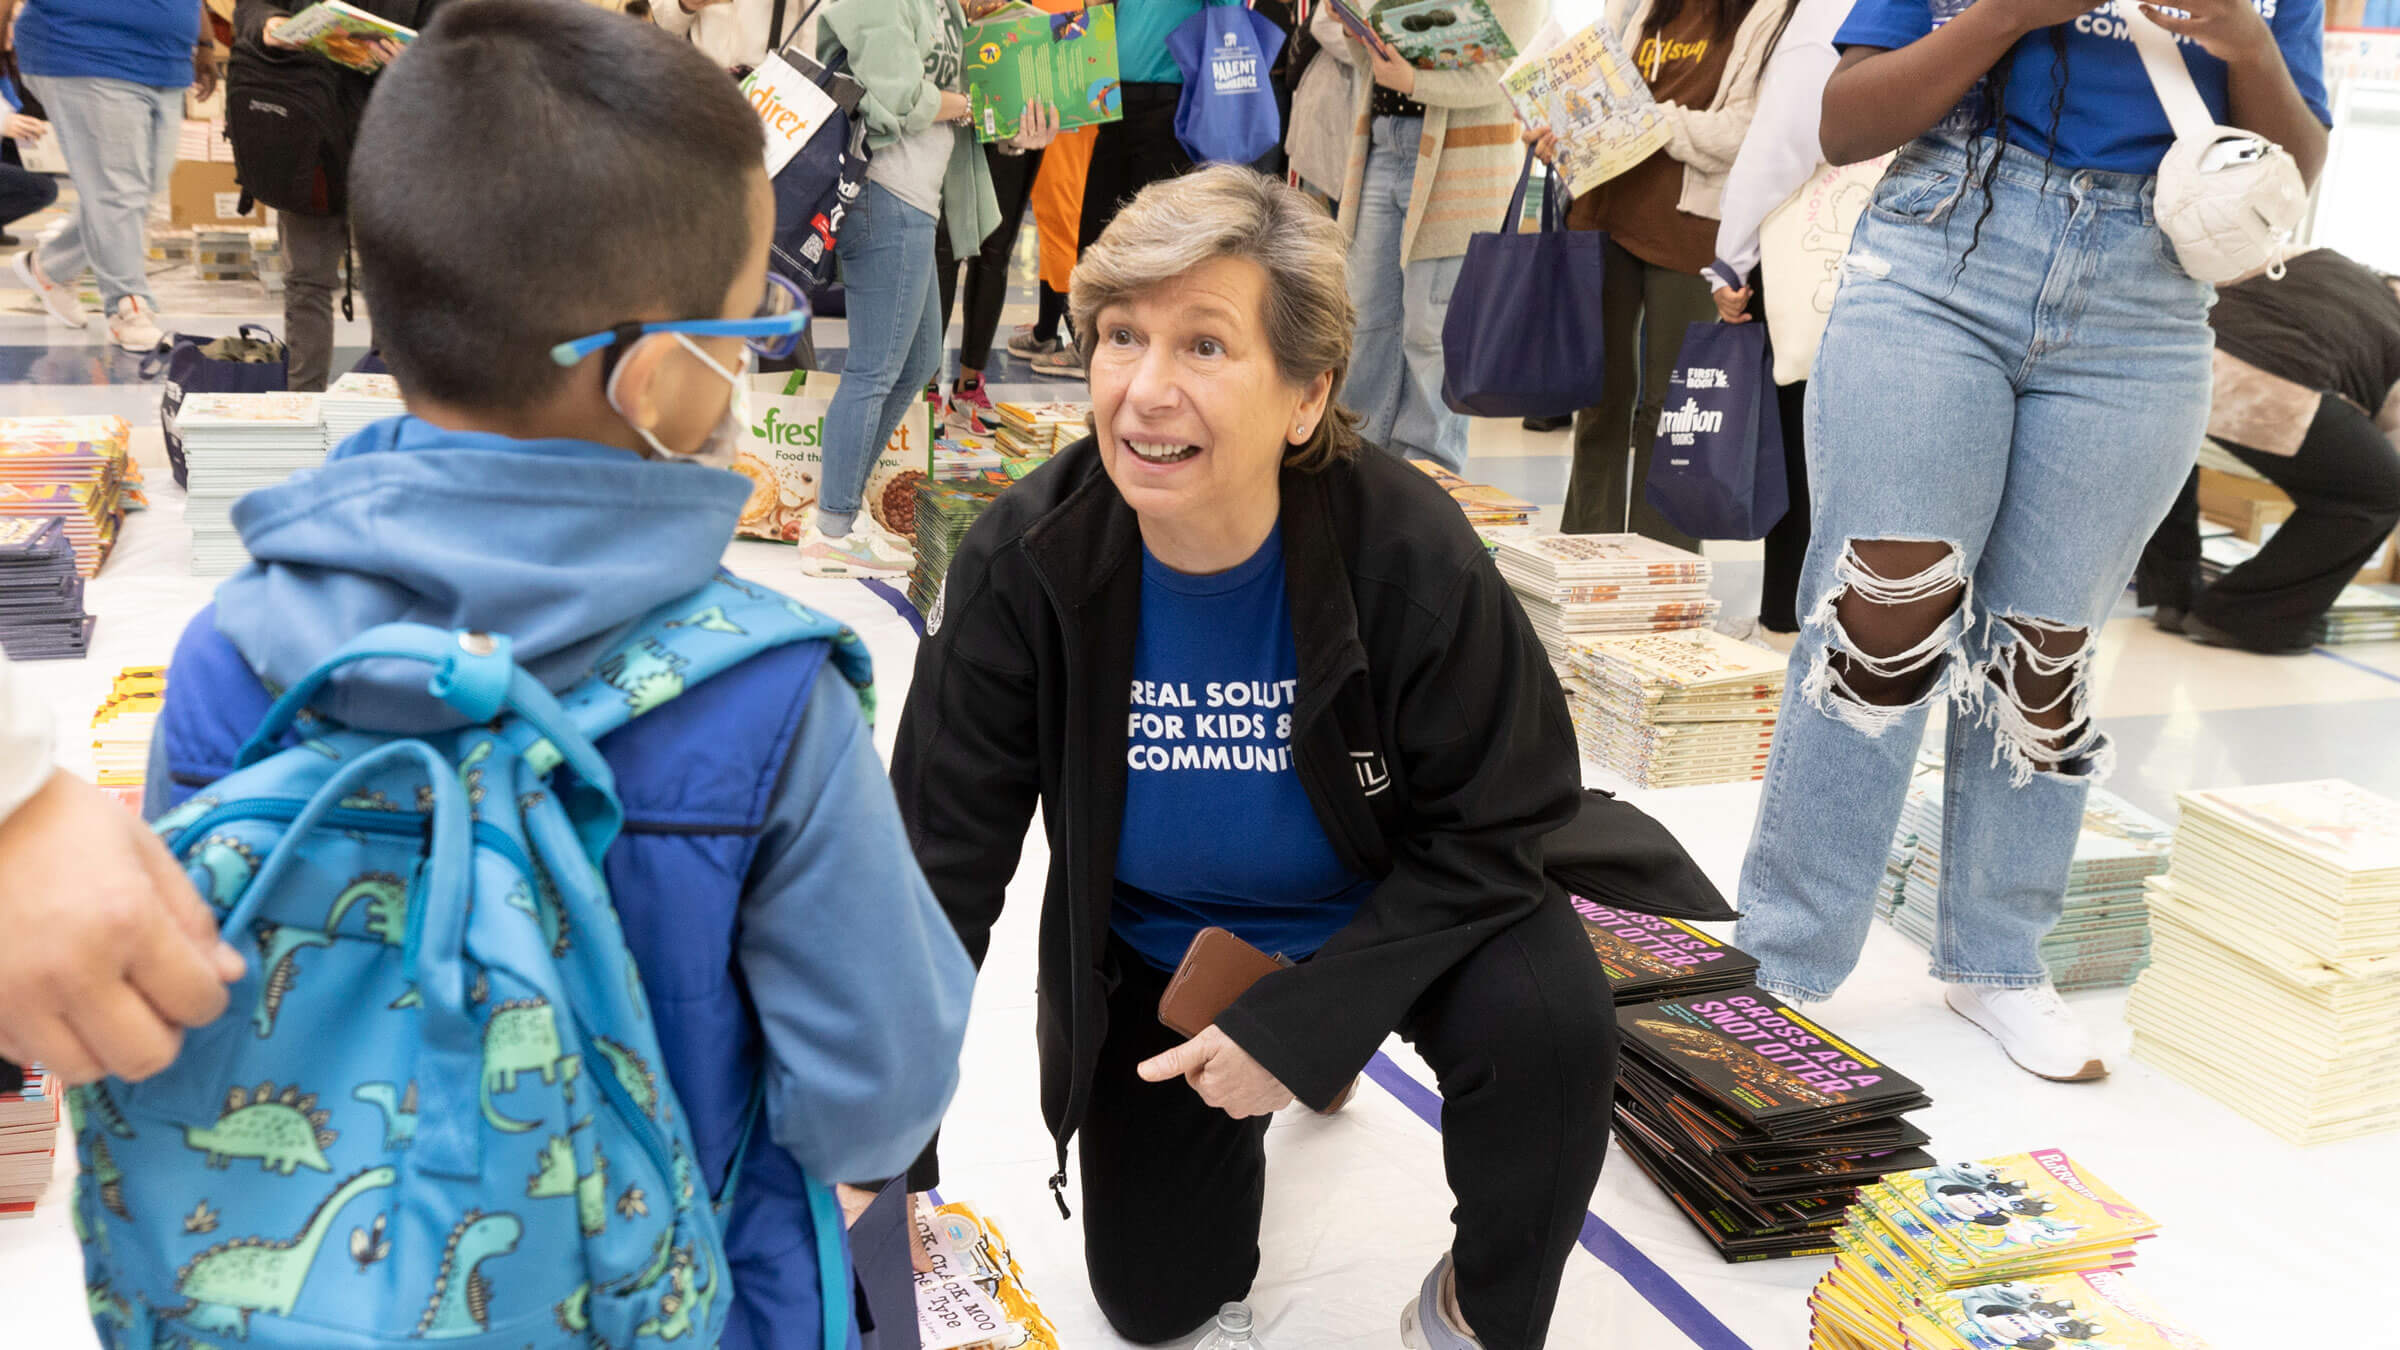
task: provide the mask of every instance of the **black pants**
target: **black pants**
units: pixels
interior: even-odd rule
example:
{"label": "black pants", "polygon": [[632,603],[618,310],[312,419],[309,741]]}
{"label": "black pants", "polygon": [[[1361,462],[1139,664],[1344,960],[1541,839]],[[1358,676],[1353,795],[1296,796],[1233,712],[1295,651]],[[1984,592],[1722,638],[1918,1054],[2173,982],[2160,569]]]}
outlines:
{"label": "black pants", "polygon": [[[1616,1052],[1616,1025],[1604,978],[1570,910],[1560,902],[1499,934],[1427,989],[1399,1029],[1434,1069],[1445,1101],[1442,1120],[1446,1174],[1456,1202],[1454,1254],[1458,1299],[1471,1328],[1489,1350],[1526,1350],[1543,1345],[1567,1262],[1605,1157]],[[1088,1270],[1097,1304],[1122,1336],[1145,1345],[1177,1338],[1206,1323],[1222,1303],[1246,1298],[1260,1263],[1258,1237],[1265,1190],[1267,1117],[1238,1122],[1204,1103],[1183,1080],[1143,1083],[1134,1066],[1182,1041],[1158,1022],[1155,1009],[1168,978],[1114,939],[1110,1028],[1079,1144]]]}
{"label": "black pants", "polygon": [[1765,535],[1759,625],[1766,630],[1785,634],[1798,632],[1797,593],[1810,539],[1810,503],[1806,457],[1804,414],[1807,380],[1777,387],[1777,409],[1781,422],[1789,507],[1784,517]]}
{"label": "black pants", "polygon": [[1602,403],[1576,414],[1573,460],[1561,527],[1565,533],[1612,533],[1629,531],[1696,552],[1699,544],[1649,503],[1644,488],[1651,464],[1658,422],[1689,323],[1716,319],[1711,283],[1697,274],[1677,272],[1646,262],[1611,239],[1606,245],[1602,302],[1606,376]]}
{"label": "black pants", "polygon": [[920,1342],[916,1313],[913,1257],[915,1229],[905,1177],[888,1184],[849,1232],[856,1283],[855,1295],[862,1350],[919,1350]]}
{"label": "black pants", "polygon": [[0,164],[0,227],[4,227],[46,208],[55,202],[59,194],[58,183],[51,176],[26,170],[14,164]]}
{"label": "black pants", "polygon": [[[983,242],[977,257],[967,260],[965,285],[966,313],[958,362],[962,370],[982,371],[988,366],[992,344],[1006,298],[1009,266],[1042,157],[1040,151],[1009,156],[988,145],[985,149],[1000,215],[1000,224]],[[936,267],[941,299],[943,328],[946,333],[958,291],[958,265],[945,220],[936,230]]]}
{"label": "black pants", "polygon": [[2136,577],[2140,602],[2178,608],[2247,643],[2271,648],[2315,640],[2325,612],[2400,522],[2400,453],[2367,414],[2338,396],[2326,394],[2296,454],[2275,456],[2228,444],[2228,449],[2292,498],[2296,510],[2252,558],[2204,588],[2199,578],[2198,481],[2196,471],[2146,548]]}
{"label": "black pants", "polygon": [[1089,249],[1114,217],[1121,204],[1152,183],[1181,174],[1192,167],[1192,161],[1175,137],[1174,122],[1183,87],[1174,83],[1129,82],[1122,85],[1122,120],[1100,124],[1093,142],[1080,218],[1079,249]]}

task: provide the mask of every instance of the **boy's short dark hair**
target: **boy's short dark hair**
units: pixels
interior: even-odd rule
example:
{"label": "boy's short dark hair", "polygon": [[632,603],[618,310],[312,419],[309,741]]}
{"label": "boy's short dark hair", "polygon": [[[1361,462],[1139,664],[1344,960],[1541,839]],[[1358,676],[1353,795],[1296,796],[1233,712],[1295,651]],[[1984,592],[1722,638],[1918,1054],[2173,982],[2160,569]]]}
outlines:
{"label": "boy's short dark hair", "polygon": [[716,318],[752,241],[748,196],[764,162],[760,120],[725,73],[683,41],[577,0],[476,0],[448,6],[380,80],[363,119],[350,172],[350,209],[365,290],[382,354],[407,392],[468,409],[487,410],[543,398],[566,376],[548,355],[552,346],[655,311],[676,318]]}

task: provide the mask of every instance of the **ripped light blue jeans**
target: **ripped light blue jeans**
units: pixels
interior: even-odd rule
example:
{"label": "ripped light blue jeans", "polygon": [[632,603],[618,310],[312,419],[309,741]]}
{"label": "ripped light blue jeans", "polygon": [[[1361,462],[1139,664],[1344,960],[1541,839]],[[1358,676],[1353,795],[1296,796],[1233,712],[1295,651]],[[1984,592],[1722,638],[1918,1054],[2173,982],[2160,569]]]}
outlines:
{"label": "ripped light blue jeans", "polygon": [[[2091,642],[2196,458],[2210,399],[2212,289],[2183,273],[2154,220],[2149,177],[2050,168],[2018,147],[2005,150],[1985,208],[1983,142],[1972,170],[1964,144],[1927,138],[1907,147],[1880,184],[1856,232],[1807,396],[1812,539],[1798,594],[1803,614],[1753,840],[1742,872],[1739,944],[1762,960],[1760,984],[1789,999],[1830,997],[1856,964],[1928,714],[1946,700],[1949,710],[1939,931],[1930,969],[1943,981],[2026,988],[2047,979],[2038,944],[2058,918],[2089,783],[2107,771],[2112,750],[2090,717]],[[1842,612],[1946,596],[1957,610],[1911,645],[1854,640]],[[1878,540],[1930,545],[1937,561],[1907,576],[1879,573],[1853,546]]]}

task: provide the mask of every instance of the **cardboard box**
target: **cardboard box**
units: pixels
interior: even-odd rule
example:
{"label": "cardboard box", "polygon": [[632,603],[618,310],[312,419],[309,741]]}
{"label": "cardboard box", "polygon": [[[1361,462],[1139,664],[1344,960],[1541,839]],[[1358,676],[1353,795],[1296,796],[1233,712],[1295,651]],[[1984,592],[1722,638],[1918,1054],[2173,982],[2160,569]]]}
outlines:
{"label": "cardboard box", "polygon": [[268,223],[264,207],[257,205],[246,215],[237,210],[241,192],[232,164],[183,162],[174,167],[169,189],[170,221],[177,228],[216,226],[258,227]]}

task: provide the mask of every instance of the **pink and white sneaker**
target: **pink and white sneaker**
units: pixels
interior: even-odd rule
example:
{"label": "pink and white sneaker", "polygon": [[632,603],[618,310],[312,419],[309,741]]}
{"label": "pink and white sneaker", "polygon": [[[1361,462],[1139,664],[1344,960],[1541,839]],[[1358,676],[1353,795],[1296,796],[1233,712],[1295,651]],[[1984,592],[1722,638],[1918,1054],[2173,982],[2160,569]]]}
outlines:
{"label": "pink and white sneaker", "polygon": [[914,565],[913,550],[867,521],[863,514],[849,535],[839,538],[825,536],[813,521],[799,545],[803,573],[811,577],[831,579],[888,579],[906,576]]}

